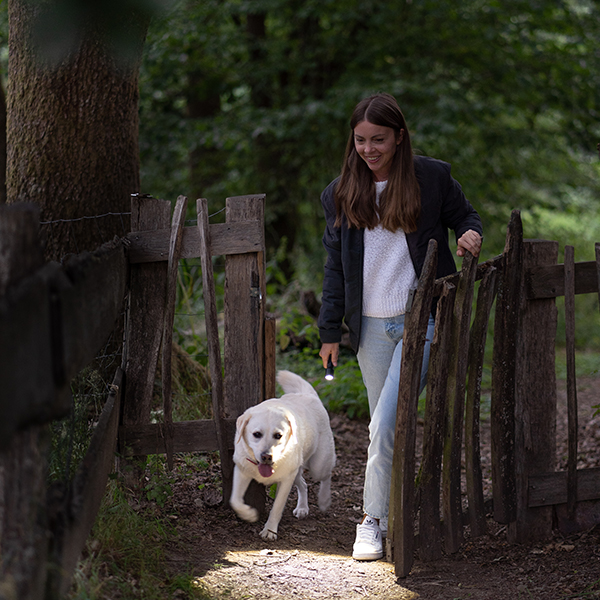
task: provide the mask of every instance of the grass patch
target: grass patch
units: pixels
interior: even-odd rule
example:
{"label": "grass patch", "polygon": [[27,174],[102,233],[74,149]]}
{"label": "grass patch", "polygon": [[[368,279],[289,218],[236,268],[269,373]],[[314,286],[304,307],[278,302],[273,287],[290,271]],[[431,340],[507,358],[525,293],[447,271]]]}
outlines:
{"label": "grass patch", "polygon": [[87,541],[83,556],[76,569],[68,598],[74,600],[109,600],[125,599],[164,600],[184,597],[193,600],[208,600],[209,596],[199,587],[192,573],[171,574],[167,571],[165,561],[165,544],[177,535],[176,530],[165,520],[134,508],[136,501],[130,493],[124,490],[121,481],[111,478],[91,535]]}

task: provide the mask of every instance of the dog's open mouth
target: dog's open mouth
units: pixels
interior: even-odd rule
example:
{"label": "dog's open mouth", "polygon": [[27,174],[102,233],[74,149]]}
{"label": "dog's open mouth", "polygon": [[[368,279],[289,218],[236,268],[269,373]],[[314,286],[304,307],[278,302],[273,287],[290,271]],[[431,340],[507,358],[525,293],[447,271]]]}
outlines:
{"label": "dog's open mouth", "polygon": [[272,465],[261,463],[258,466],[258,468],[259,474],[263,477],[267,478],[273,475],[274,470],[272,466]]}
{"label": "dog's open mouth", "polygon": [[259,474],[263,477],[267,478],[273,475],[274,471],[272,465],[267,464],[263,463],[259,463],[247,457],[247,460],[258,467]]}

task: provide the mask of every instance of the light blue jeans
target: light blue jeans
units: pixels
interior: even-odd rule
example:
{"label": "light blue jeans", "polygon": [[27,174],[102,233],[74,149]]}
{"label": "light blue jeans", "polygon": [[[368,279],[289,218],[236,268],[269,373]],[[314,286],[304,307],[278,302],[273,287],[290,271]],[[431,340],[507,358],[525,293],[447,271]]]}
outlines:
{"label": "light blue jeans", "polygon": [[[374,518],[380,519],[388,517],[398,394],[404,330],[404,315],[388,318],[362,317],[360,345],[357,356],[363,379],[367,390],[371,419],[369,427],[370,437],[364,487],[364,513]],[[430,346],[433,338],[435,322],[433,316],[430,316],[424,350],[420,387],[420,393],[426,385]]]}

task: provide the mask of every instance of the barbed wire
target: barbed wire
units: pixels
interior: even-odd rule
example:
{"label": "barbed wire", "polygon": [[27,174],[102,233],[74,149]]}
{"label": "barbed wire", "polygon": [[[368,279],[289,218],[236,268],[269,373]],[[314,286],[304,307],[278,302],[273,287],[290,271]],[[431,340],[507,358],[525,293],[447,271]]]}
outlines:
{"label": "barbed wire", "polygon": [[99,215],[85,216],[68,219],[57,219],[49,221],[40,221],[40,225],[51,225],[57,223],[61,223],[76,222],[84,220],[89,220],[102,218],[110,216],[129,216],[133,213],[129,212],[119,212],[117,213],[110,212]]}
{"label": "barbed wire", "polygon": [[[77,222],[85,220],[90,220],[99,219],[107,217],[118,216],[118,217],[131,216],[132,212],[109,212],[98,215],[93,215],[78,217],[67,219],[55,219],[47,221],[40,221],[39,225],[51,225],[61,223],[66,223]],[[209,220],[226,210],[226,206],[209,215]],[[197,224],[197,219],[189,219],[185,221],[186,224]]]}

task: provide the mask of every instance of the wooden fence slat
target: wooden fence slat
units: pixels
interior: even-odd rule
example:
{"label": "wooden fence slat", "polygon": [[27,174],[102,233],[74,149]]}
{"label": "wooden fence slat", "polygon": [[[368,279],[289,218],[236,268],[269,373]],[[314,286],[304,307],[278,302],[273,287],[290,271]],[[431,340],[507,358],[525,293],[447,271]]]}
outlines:
{"label": "wooden fence slat", "polygon": [[[43,509],[47,499],[46,481],[49,440],[43,428],[31,426],[27,430],[16,432],[7,451],[0,453],[0,574],[0,580],[7,583],[7,595],[20,600],[36,600],[44,595],[48,546],[47,533],[47,513]],[[4,300],[9,287],[21,283],[44,264],[37,233],[39,229],[39,209],[34,209],[30,206],[18,206],[14,209],[12,205],[7,207],[0,206],[0,303]],[[4,330],[0,328],[0,352],[10,352],[10,340],[6,339]],[[22,374],[24,386],[28,384],[27,377],[35,378],[37,365],[33,365],[30,374]],[[51,357],[43,356],[47,362],[38,366],[52,371]],[[0,361],[0,381],[9,375],[5,371],[6,364]],[[30,388],[32,395],[32,404],[37,403],[36,388]],[[3,396],[0,403],[14,402],[14,398]],[[0,384],[0,393],[5,391]]]}
{"label": "wooden fence slat", "polygon": [[[166,262],[130,265],[130,288],[122,366],[126,374],[126,380],[123,400],[122,425],[132,425],[150,422],[151,405],[163,331],[157,324],[163,324],[166,299],[165,291],[168,266]],[[131,223],[133,236],[139,230],[161,229],[170,226],[171,205],[169,201],[133,195],[131,201]],[[139,476],[139,470],[130,465],[124,466],[121,470],[130,483],[135,484]],[[121,453],[126,453],[121,446]]]}
{"label": "wooden fence slat", "polygon": [[[538,474],[529,476],[528,497],[528,506],[532,508],[564,504],[568,503],[568,471],[555,472]],[[600,496],[600,468],[590,468],[577,470],[577,502],[589,500],[597,500]]]}
{"label": "wooden fence slat", "polygon": [[[475,281],[479,281],[484,277],[488,270],[492,268],[497,269],[501,269],[505,255],[500,255],[481,263],[479,263],[476,270]],[[456,287],[460,278],[460,271],[435,280],[434,287],[434,297],[440,296],[442,292],[442,286],[446,283],[450,283]]]}
{"label": "wooden fence slat", "polygon": [[463,537],[461,482],[462,435],[463,430],[465,393],[469,344],[469,332],[477,259],[468,251],[464,257],[454,305],[454,317],[452,321],[452,336],[450,350],[452,358],[448,373],[448,391],[447,418],[443,457],[444,463],[442,471],[443,495],[444,541],[447,552],[453,553],[459,550]]}
{"label": "wooden fence slat", "polygon": [[566,348],[567,376],[567,396],[568,430],[568,495],[567,508],[570,516],[574,516],[575,507],[577,499],[577,468],[578,434],[577,395],[576,384],[575,357],[575,291],[574,250],[573,246],[566,245],[564,252],[564,276],[565,310]]}
{"label": "wooden fence slat", "polygon": [[51,556],[50,560],[55,568],[49,570],[49,580],[47,586],[50,591],[50,597],[63,598],[68,591],[73,573],[96,518],[107,483],[109,475],[114,468],[122,389],[123,371],[118,368],[109,391],[108,397],[93,434],[90,445],[73,481],[68,496],[56,515],[50,548]]}
{"label": "wooden fence slat", "polygon": [[[225,269],[226,279],[224,309],[224,400],[226,417],[236,417],[250,407],[264,400],[264,299],[266,294],[265,269],[265,258],[263,250],[252,253],[234,255],[228,254],[225,258]],[[256,221],[264,228],[264,214],[265,194],[226,198],[226,215],[227,223],[234,223],[244,221]],[[253,481],[247,492],[246,501],[260,511],[264,511],[265,487]],[[226,503],[230,497],[233,472],[224,475],[223,489]],[[261,236],[264,241],[264,229]]]}
{"label": "wooden fence slat", "polygon": [[[551,507],[528,508],[528,476],[554,470],[556,449],[556,394],[555,343],[557,323],[556,301],[552,298],[548,299],[527,300],[522,293],[519,307],[518,334],[515,363],[514,398],[514,454],[516,503],[514,520],[508,525],[508,538],[511,542],[524,543],[547,539],[552,535],[553,514]],[[522,265],[524,270],[555,263],[558,255],[558,243],[539,240],[524,240],[522,252]]]}
{"label": "wooden fence slat", "polygon": [[[546,299],[564,296],[564,264],[547,265],[536,267],[532,269],[525,270],[524,276],[526,284],[525,292],[528,299]],[[575,295],[597,292],[598,283],[597,278],[597,267],[595,261],[583,261],[575,264]]]}
{"label": "wooden fence slat", "polygon": [[66,415],[71,405],[69,382],[78,371],[93,360],[99,347],[105,343],[122,313],[127,284],[128,265],[122,243],[118,241],[104,246],[92,254],[86,252],[68,260],[63,267],[55,263],[48,263],[9,289],[0,301],[0,431],[0,446],[6,447],[14,430],[32,422],[43,423]]}
{"label": "wooden fence slat", "polygon": [[423,436],[423,455],[419,479],[420,504],[419,509],[419,556],[422,561],[432,561],[442,557],[440,514],[440,489],[441,463],[446,416],[447,380],[450,355],[449,350],[452,317],[456,292],[456,287],[448,282],[444,282],[438,303],[434,337],[431,342]]}
{"label": "wooden fence slat", "polygon": [[[220,255],[243,254],[264,251],[264,245],[263,224],[258,221],[249,221],[245,222],[236,222],[210,224],[211,244],[211,250],[214,256]],[[142,263],[167,261],[170,236],[170,229],[165,228],[155,231],[133,231],[127,235],[130,245],[130,263]],[[198,258],[199,236],[197,227],[189,226],[183,229],[182,239],[181,258]]]}
{"label": "wooden fence slat", "polygon": [[171,365],[172,361],[172,343],[177,284],[177,277],[183,229],[185,220],[187,205],[187,197],[179,195],[173,215],[168,260],[165,318],[163,324],[162,349],[162,379],[163,415],[165,427],[166,452],[168,468],[172,471],[173,465],[172,377]]}
{"label": "wooden fence slat", "polygon": [[407,576],[412,566],[414,558],[414,505],[415,483],[415,453],[417,410],[424,346],[433,295],[433,286],[437,264],[437,242],[430,239],[427,253],[412,307],[406,318],[399,386],[397,416],[395,434],[390,501],[390,510],[388,528],[388,546],[392,551],[396,575],[401,578]]}
{"label": "wooden fence slat", "polygon": [[[65,416],[70,406],[70,397],[65,385],[58,387],[53,366],[53,339],[50,290],[46,282],[47,277],[65,277],[56,264],[42,269],[10,289],[0,300],[0,451],[8,448],[17,429],[36,422],[40,423]],[[62,355],[58,362],[62,363]]]}
{"label": "wooden fence slat", "polygon": [[485,534],[487,529],[483,490],[483,480],[480,455],[480,409],[481,385],[487,329],[491,310],[495,295],[496,269],[492,267],[486,273],[481,281],[478,292],[475,316],[471,329],[469,348],[468,369],[468,379],[465,412],[465,457],[467,492],[469,507],[469,516],[471,535],[477,537]]}
{"label": "wooden fence slat", "polygon": [[265,320],[265,390],[264,399],[274,398],[276,394],[276,319],[274,315],[266,315]]}
{"label": "wooden fence slat", "polygon": [[491,417],[492,479],[494,518],[497,522],[504,523],[514,521],[516,514],[516,491],[514,453],[515,423],[515,386],[516,354],[519,313],[519,297],[521,285],[523,232],[519,211],[514,210],[508,225],[501,276],[499,283],[495,314],[492,377]]}
{"label": "wooden fence slat", "polygon": [[217,317],[215,286],[211,255],[211,244],[208,209],[208,203],[206,199],[197,199],[197,223],[199,234],[199,250],[201,258],[204,303],[205,307],[205,317],[209,356],[209,364],[211,376],[211,385],[213,416],[218,448],[220,452],[223,480],[233,471],[233,466],[224,421],[226,416],[224,403],[222,366]]}
{"label": "wooden fence slat", "polygon": [[[216,423],[212,418],[192,421],[173,422],[173,449],[174,453],[185,452],[212,452],[220,449],[217,437]],[[127,457],[166,453],[165,438],[165,430],[162,423],[149,423],[140,425],[122,426],[119,432],[119,437],[124,448],[124,455]],[[233,444],[235,429],[236,419],[224,419],[223,424],[224,436],[229,450],[233,449]]]}

